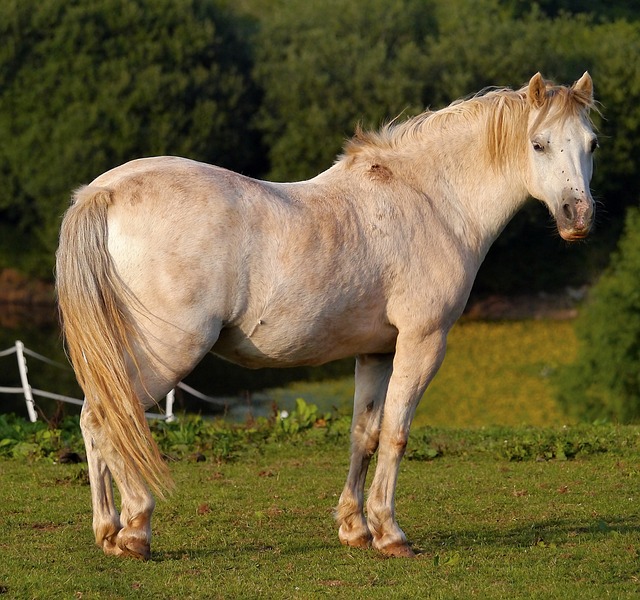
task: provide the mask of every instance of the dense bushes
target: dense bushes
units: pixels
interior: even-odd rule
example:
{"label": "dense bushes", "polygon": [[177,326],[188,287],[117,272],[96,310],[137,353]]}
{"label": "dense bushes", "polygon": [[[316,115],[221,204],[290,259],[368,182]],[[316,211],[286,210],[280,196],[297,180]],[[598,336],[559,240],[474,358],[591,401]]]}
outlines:
{"label": "dense bushes", "polygon": [[256,154],[256,142],[248,123],[257,106],[254,87],[249,78],[250,62],[241,20],[220,9],[217,1],[105,0],[94,1],[23,0],[0,3],[0,227],[0,266],[16,266],[38,274],[50,273],[60,219],[72,189],[116,165],[136,157],[163,154],[184,155],[246,170]]}
{"label": "dense bushes", "polygon": [[420,0],[373,0],[366,3],[341,0],[314,3],[307,0],[291,0],[285,9],[264,20],[255,44],[257,53],[256,76],[265,94],[258,123],[269,149],[271,179],[286,180],[311,177],[329,166],[358,121],[372,128],[405,110],[414,113],[422,111],[429,79],[425,73],[425,40],[436,27],[433,3]]}
{"label": "dense bushes", "polygon": [[[290,180],[310,176],[328,167],[359,120],[371,128],[398,114],[413,114],[428,106],[436,108],[488,85],[518,86],[538,70],[562,83],[577,79],[585,69],[591,70],[606,119],[598,122],[602,136],[594,187],[607,203],[606,219],[600,218],[600,239],[615,240],[616,224],[640,182],[640,76],[632,59],[640,50],[640,10],[627,3],[622,11],[603,1],[548,0],[534,4],[517,0],[330,0],[318,4],[304,0],[184,0],[101,0],[95,1],[11,0],[0,4],[0,230],[0,267],[11,266],[33,273],[50,275],[60,217],[72,189],[107,169],[135,157],[168,153],[219,164],[256,176]],[[479,288],[489,292],[547,288],[589,280],[605,261],[612,243],[567,249],[550,234],[545,213],[536,207],[523,212],[500,238],[480,276]]]}
{"label": "dense bushes", "polygon": [[629,211],[624,234],[621,239],[618,250],[613,256],[610,266],[592,290],[588,302],[584,307],[576,323],[576,332],[579,342],[579,352],[576,362],[561,372],[559,380],[561,402],[570,414],[583,419],[606,419],[622,422],[636,422],[640,420],[640,210],[634,208]]}

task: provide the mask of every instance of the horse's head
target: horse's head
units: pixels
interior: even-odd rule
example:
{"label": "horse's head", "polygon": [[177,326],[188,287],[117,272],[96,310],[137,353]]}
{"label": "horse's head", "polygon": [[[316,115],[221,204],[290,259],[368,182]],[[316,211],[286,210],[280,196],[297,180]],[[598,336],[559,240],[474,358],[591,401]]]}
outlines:
{"label": "horse's head", "polygon": [[531,195],[545,203],[555,218],[559,232],[563,239],[573,241],[586,237],[592,225],[595,209],[589,186],[593,170],[593,154],[598,145],[589,117],[589,109],[593,107],[593,86],[590,74],[586,73],[570,87],[551,86],[544,81],[539,73],[532,77],[526,89],[527,100],[530,106],[528,126],[528,190]]}

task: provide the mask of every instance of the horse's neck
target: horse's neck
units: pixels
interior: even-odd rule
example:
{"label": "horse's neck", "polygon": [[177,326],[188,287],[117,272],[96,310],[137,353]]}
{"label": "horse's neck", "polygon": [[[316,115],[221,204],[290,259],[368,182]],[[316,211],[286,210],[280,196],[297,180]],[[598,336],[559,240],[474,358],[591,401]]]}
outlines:
{"label": "horse's neck", "polygon": [[524,204],[528,196],[522,173],[522,166],[512,165],[505,167],[489,164],[482,156],[486,153],[480,146],[482,139],[470,132],[455,141],[439,140],[438,145],[429,145],[423,156],[417,155],[412,169],[414,177],[418,177],[417,186],[450,224],[452,231],[465,242],[481,262],[491,245],[514,215]]}

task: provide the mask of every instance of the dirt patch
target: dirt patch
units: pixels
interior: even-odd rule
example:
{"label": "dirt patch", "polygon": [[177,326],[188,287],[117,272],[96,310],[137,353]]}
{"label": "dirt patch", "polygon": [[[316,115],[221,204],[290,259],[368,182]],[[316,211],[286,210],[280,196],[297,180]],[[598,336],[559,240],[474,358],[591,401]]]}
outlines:
{"label": "dirt patch", "polygon": [[568,288],[558,293],[546,293],[542,292],[530,294],[513,296],[493,295],[482,298],[472,298],[469,302],[465,311],[465,318],[475,320],[507,320],[542,319],[561,320],[572,319],[577,316],[578,306],[585,299],[588,290],[585,286],[581,288]]}
{"label": "dirt patch", "polygon": [[52,283],[42,280],[29,278],[14,269],[7,268],[0,270],[0,327],[7,328],[15,328],[27,323],[31,326],[44,326],[55,322],[56,316],[54,287]]}

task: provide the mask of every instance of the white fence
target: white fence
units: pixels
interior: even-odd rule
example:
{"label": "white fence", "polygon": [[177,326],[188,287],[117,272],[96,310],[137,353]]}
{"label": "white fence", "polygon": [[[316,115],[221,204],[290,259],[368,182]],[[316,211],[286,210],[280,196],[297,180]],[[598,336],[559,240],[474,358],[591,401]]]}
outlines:
{"label": "white fence", "polygon": [[[13,394],[23,394],[29,418],[34,423],[37,419],[36,404],[33,396],[45,398],[82,406],[83,400],[78,399],[34,388],[29,384],[26,356],[62,369],[69,369],[68,366],[41,355],[25,347],[21,341],[16,341],[14,346],[0,352],[0,358],[16,354],[21,387],[0,387],[0,393]],[[172,390],[166,397],[166,404],[164,413],[145,413],[148,419],[160,419],[170,422],[174,420],[173,406],[176,390]],[[226,402],[205,395],[180,381],[178,387],[202,401],[222,408],[226,408]]]}

